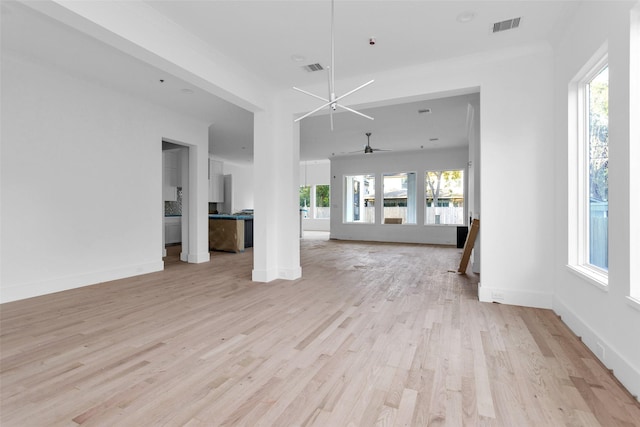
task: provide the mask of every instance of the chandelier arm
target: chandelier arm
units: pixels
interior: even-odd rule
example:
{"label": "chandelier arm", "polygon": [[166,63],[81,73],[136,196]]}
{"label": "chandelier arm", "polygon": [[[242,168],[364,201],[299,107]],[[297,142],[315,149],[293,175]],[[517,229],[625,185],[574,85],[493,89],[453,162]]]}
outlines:
{"label": "chandelier arm", "polygon": [[361,116],[370,120],[374,120],[374,118],[350,108],[340,104],[337,104],[337,106],[351,112]]}
{"label": "chandelier arm", "polygon": [[298,118],[294,119],[294,122],[297,122],[311,115],[328,106],[332,104],[334,102],[330,101],[309,112]]}
{"label": "chandelier arm", "polygon": [[329,99],[326,99],[322,97],[309,92],[296,87],[293,87],[293,89],[305,94],[316,98],[321,100],[325,102],[329,102]]}
{"label": "chandelier arm", "polygon": [[343,98],[373,83],[374,81],[375,80],[370,80],[370,81],[348,92],[336,98],[333,102],[336,102]]}

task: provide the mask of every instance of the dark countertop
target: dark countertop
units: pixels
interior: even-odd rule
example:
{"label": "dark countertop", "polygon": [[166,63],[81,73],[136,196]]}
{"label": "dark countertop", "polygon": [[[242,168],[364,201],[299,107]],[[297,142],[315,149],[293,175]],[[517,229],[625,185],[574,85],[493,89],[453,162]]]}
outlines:
{"label": "dark countertop", "polygon": [[250,215],[240,215],[220,214],[209,214],[209,219],[218,219],[239,220],[252,220],[254,216]]}

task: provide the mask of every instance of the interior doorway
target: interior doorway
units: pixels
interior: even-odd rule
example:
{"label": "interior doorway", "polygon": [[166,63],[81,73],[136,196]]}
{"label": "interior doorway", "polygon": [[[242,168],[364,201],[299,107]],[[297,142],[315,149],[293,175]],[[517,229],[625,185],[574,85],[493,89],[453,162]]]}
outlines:
{"label": "interior doorway", "polygon": [[176,141],[162,139],[162,251],[162,255],[167,267],[166,259],[169,254],[174,258],[179,250],[179,261],[187,262],[189,257],[190,243],[189,239],[191,226],[190,221],[191,190],[192,186],[190,182],[190,146]]}

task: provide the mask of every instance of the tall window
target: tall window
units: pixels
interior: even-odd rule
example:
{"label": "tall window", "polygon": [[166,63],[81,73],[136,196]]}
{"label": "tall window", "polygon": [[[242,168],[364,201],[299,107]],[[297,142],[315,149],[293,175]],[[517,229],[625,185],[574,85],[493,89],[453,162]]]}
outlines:
{"label": "tall window", "polygon": [[608,141],[609,137],[608,128],[608,89],[609,85],[608,66],[601,67],[597,72],[585,85],[585,108],[587,115],[585,121],[587,126],[586,133],[587,154],[588,172],[588,195],[587,208],[588,226],[585,231],[588,235],[587,243],[588,263],[603,270],[608,270]]}
{"label": "tall window", "polygon": [[416,224],[416,173],[412,172],[403,172],[401,173],[392,173],[383,175],[383,222],[387,223]]}
{"label": "tall window", "polygon": [[371,174],[369,175],[363,175],[345,176],[345,191],[344,189],[345,200],[344,207],[345,205],[344,222],[366,223],[375,223],[375,176]]}
{"label": "tall window", "polygon": [[425,224],[463,225],[465,217],[464,210],[464,170],[441,170],[439,171],[428,171],[425,175],[425,201],[426,205],[425,212]]}
{"label": "tall window", "polygon": [[315,188],[315,213],[314,217],[317,219],[326,219],[330,218],[330,185],[316,185]]}
{"label": "tall window", "polygon": [[573,81],[570,87],[569,98],[575,106],[575,110],[569,110],[569,118],[570,170],[568,191],[570,196],[569,213],[569,267],[593,284],[605,288],[608,283],[608,147],[609,138],[608,125],[608,98],[609,76],[605,44],[599,51],[583,68]]}
{"label": "tall window", "polygon": [[311,201],[310,199],[311,195],[310,186],[300,186],[299,195],[299,205],[302,210],[303,218],[308,218],[308,214]]}

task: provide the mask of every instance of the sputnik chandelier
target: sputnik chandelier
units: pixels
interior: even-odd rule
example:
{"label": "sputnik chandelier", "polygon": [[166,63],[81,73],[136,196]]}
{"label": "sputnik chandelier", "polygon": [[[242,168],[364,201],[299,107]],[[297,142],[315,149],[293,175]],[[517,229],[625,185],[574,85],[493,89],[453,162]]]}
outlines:
{"label": "sputnik chandelier", "polygon": [[339,103],[340,100],[369,85],[375,81],[371,80],[344,94],[336,97],[335,92],[335,70],[334,25],[334,0],[331,0],[331,65],[329,68],[330,74],[328,75],[329,81],[329,99],[317,95],[296,87],[293,87],[293,89],[323,101],[325,102],[319,107],[295,119],[294,122],[297,122],[329,106],[330,116],[330,121],[331,129],[333,132],[333,112],[340,108],[351,112],[370,120],[375,120],[369,116]]}

